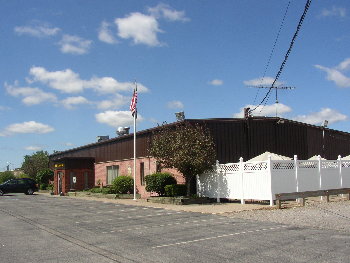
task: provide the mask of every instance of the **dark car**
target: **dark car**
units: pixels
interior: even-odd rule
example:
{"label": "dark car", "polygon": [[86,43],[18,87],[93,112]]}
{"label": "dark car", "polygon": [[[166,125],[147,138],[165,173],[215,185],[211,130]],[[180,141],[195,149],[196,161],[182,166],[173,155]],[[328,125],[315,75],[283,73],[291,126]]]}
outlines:
{"label": "dark car", "polygon": [[21,178],[17,179],[13,179],[9,180],[2,184],[0,184],[0,196],[1,196],[6,193],[24,193],[28,195],[32,195],[35,191],[38,191],[38,186],[35,180],[28,178]]}

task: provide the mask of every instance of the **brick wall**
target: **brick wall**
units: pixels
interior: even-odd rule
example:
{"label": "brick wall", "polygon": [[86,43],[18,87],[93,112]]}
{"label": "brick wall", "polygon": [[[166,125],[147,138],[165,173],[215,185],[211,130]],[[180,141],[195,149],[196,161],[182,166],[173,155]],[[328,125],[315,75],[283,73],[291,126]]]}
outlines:
{"label": "brick wall", "polygon": [[[98,181],[102,182],[104,186],[107,184],[107,166],[118,165],[119,167],[119,175],[124,175],[133,176],[133,167],[134,163],[132,158],[127,160],[106,162],[100,163],[95,163],[95,184],[96,186]],[[146,192],[145,186],[141,184],[141,175],[140,171],[141,163],[144,163],[144,174],[145,176],[156,172],[156,160],[152,158],[137,158],[136,163],[136,183],[137,193],[141,194],[141,198],[145,198],[150,196],[150,193]],[[175,169],[162,169],[162,172],[168,172],[174,175],[178,183],[185,183],[183,176]]]}
{"label": "brick wall", "polygon": [[[85,180],[84,173],[87,172],[88,174],[88,184],[87,188],[92,188],[95,184],[94,171],[90,169],[64,169],[60,170],[55,170],[54,173],[54,185],[55,187],[54,192],[55,194],[59,194],[58,183],[58,173],[62,171],[62,192],[65,193],[73,189],[76,190],[83,190],[86,188],[85,185]],[[70,178],[72,172],[76,178],[76,183],[73,185],[71,185],[71,180]]]}

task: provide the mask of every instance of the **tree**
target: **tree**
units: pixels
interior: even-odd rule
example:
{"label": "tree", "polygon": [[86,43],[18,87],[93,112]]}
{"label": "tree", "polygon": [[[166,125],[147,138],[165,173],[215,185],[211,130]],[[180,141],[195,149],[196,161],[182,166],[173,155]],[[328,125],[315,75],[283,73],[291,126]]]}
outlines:
{"label": "tree", "polygon": [[39,184],[45,188],[48,186],[50,180],[52,181],[54,178],[54,172],[51,170],[47,168],[46,169],[40,170],[36,175],[36,180]]}
{"label": "tree", "polygon": [[24,157],[24,161],[21,168],[25,174],[26,174],[31,178],[35,179],[38,172],[42,170],[44,170],[48,168],[49,159],[49,155],[48,152],[44,151],[36,151],[38,152],[31,154],[33,155],[25,155]]}
{"label": "tree", "polygon": [[5,172],[0,172],[0,184],[5,182],[11,179],[14,179],[15,177],[12,171],[3,171]]}
{"label": "tree", "polygon": [[216,157],[215,145],[208,129],[198,124],[192,124],[185,122],[181,122],[174,127],[172,126],[164,126],[158,131],[154,133],[149,151],[150,155],[154,157],[164,168],[175,168],[182,173],[185,179],[187,187],[187,195],[190,195],[190,190],[191,180],[197,175],[201,174],[212,167],[215,163]]}

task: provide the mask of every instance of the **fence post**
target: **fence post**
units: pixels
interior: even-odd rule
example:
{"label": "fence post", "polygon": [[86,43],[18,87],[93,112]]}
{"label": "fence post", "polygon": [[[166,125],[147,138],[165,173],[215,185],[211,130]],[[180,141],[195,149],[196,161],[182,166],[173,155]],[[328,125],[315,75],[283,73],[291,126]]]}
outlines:
{"label": "fence post", "polygon": [[[340,183],[340,188],[343,188],[343,182],[342,167],[342,162],[341,155],[338,155],[338,163],[339,167]],[[343,199],[345,195],[343,194],[341,196]]]}
{"label": "fence post", "polygon": [[343,184],[342,171],[342,162],[341,155],[338,155],[338,165],[339,169],[340,183],[340,188],[343,188]]}
{"label": "fence post", "polygon": [[241,204],[245,204],[244,195],[244,186],[243,182],[244,178],[244,168],[243,159],[244,158],[240,157],[239,161],[240,165],[239,163],[239,169],[241,177]]}
{"label": "fence post", "polygon": [[[322,190],[322,170],[321,172],[322,168],[322,163],[321,165],[322,160],[320,155],[317,156],[318,160],[318,165],[319,181],[319,190]],[[323,200],[323,196],[321,196],[321,200]]]}
{"label": "fence post", "polygon": [[221,170],[220,167],[218,159],[216,162],[217,179],[217,203],[220,203],[220,195],[221,189],[220,180],[220,176],[222,176]]}
{"label": "fence post", "polygon": [[268,155],[268,159],[267,168],[269,184],[270,192],[270,206],[273,206],[274,202],[273,201],[274,198],[273,197],[272,180],[272,176],[271,161],[271,155]]}
{"label": "fence post", "polygon": [[200,178],[198,174],[196,175],[197,189],[197,194],[200,198],[201,196],[201,189]]}
{"label": "fence post", "polygon": [[298,168],[297,155],[294,155],[294,166],[295,172],[296,188],[296,192],[299,192],[299,188],[298,173]]}

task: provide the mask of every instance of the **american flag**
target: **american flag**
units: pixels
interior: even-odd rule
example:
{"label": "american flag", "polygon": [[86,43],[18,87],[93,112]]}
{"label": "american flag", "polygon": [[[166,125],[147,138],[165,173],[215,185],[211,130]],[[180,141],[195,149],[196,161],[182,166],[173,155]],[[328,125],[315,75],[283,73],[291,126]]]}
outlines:
{"label": "american flag", "polygon": [[137,115],[137,92],[135,88],[133,94],[130,105],[130,110],[132,114],[133,117],[136,112]]}

